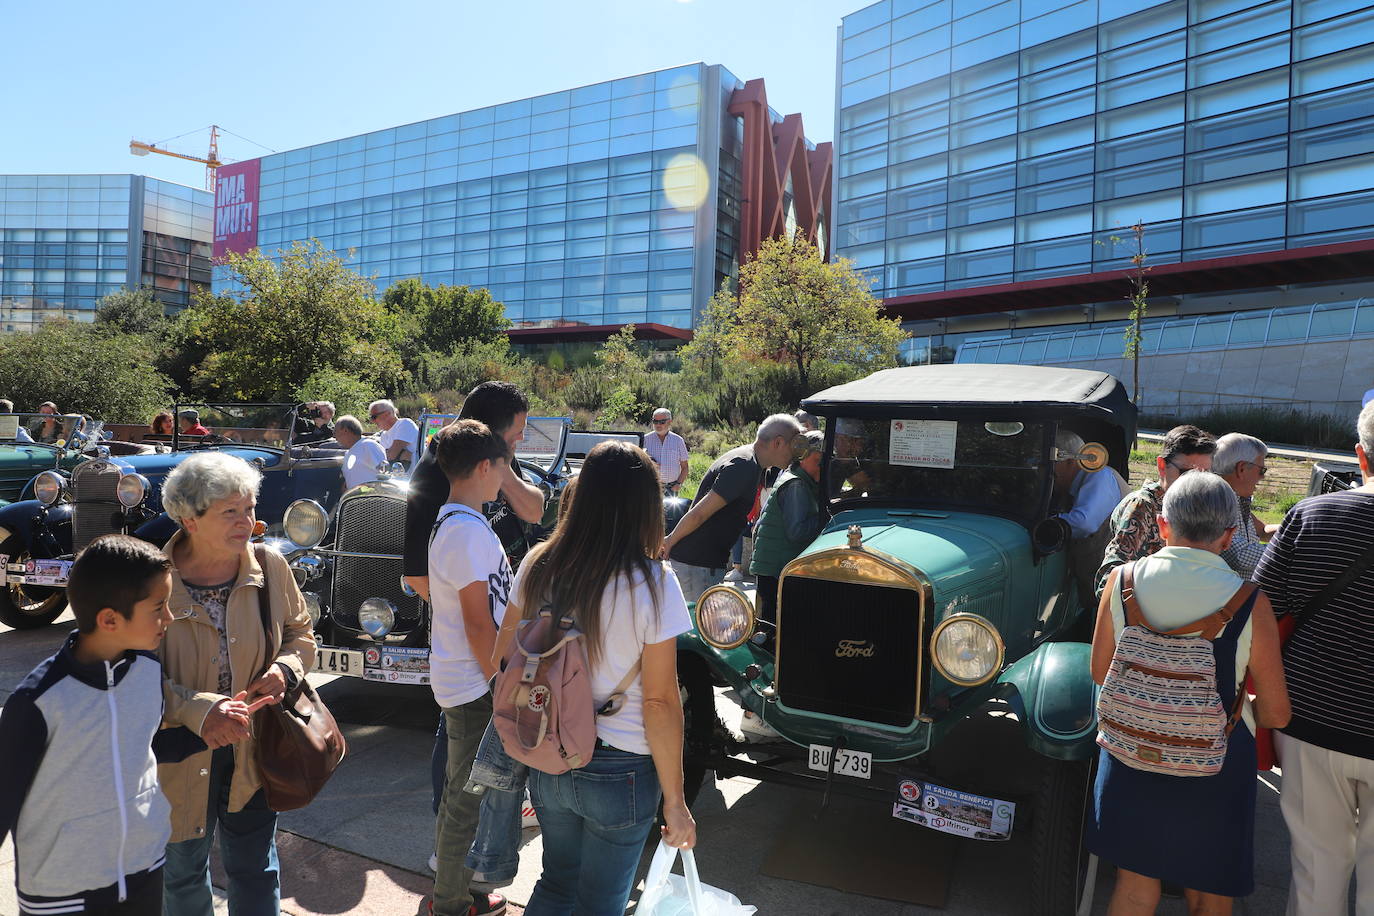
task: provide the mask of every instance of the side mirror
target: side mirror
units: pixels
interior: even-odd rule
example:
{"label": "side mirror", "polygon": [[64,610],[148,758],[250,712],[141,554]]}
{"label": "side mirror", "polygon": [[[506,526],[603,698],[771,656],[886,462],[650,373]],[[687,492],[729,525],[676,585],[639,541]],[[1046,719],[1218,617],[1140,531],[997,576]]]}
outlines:
{"label": "side mirror", "polygon": [[1079,466],[1084,470],[1090,472],[1096,472],[1107,466],[1109,459],[1109,453],[1106,447],[1100,443],[1093,442],[1085,444],[1079,453],[1078,460]]}

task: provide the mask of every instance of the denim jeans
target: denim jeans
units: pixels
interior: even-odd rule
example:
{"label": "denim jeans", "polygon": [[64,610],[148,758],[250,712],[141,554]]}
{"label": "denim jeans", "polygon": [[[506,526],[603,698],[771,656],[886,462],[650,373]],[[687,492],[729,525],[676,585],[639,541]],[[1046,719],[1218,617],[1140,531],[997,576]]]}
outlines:
{"label": "denim jeans", "polygon": [[[474,872],[480,872],[487,883],[503,884],[514,878],[518,867],[522,825],[522,811],[526,785],[525,767],[518,765],[520,773],[509,775],[500,782],[510,789],[506,791],[488,787],[482,795],[477,831],[465,861],[466,866]],[[441,712],[431,761],[434,811],[437,817],[445,783],[448,755],[448,738],[443,716]],[[483,745],[491,739],[484,735]]]}
{"label": "denim jeans", "polygon": [[543,835],[543,870],[524,913],[530,916],[620,916],[624,913],[647,836],[654,823],[661,794],[652,758],[598,746],[591,761],[583,768],[557,775],[530,770],[531,794]]}
{"label": "denim jeans", "polygon": [[280,912],[279,867],[275,839],[277,814],[268,808],[264,794],[260,789],[240,812],[228,812],[230,788],[234,767],[233,747],[225,747],[213,751],[209,779],[209,793],[205,837],[167,844],[164,874],[163,916],[213,916],[214,906],[210,882],[209,859],[217,825],[219,829],[221,858],[228,878],[228,901],[232,916],[277,916]]}
{"label": "denim jeans", "polygon": [[446,779],[436,823],[435,848],[438,862],[433,899],[433,910],[436,916],[465,916],[473,901],[469,891],[472,871],[464,862],[477,831],[481,795],[465,791],[480,741],[492,715],[492,701],[489,693],[458,707],[446,707],[443,711],[448,739]]}

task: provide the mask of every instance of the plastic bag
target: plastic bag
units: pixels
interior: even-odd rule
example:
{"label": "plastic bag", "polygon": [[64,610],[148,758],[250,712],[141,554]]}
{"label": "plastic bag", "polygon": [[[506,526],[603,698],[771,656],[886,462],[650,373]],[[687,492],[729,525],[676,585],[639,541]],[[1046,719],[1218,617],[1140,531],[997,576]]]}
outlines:
{"label": "plastic bag", "polygon": [[[700,882],[693,853],[689,850],[680,850],[660,842],[645,879],[645,888],[635,912],[639,916],[750,916],[758,911],[756,907],[742,904],[737,897],[727,892]],[[682,857],[685,877],[670,873],[680,851]]]}

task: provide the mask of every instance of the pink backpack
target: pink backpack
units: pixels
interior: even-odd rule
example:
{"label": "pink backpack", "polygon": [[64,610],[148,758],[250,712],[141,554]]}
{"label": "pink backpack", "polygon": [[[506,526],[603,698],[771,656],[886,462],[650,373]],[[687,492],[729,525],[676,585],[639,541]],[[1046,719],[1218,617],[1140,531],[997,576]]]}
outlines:
{"label": "pink backpack", "polygon": [[585,766],[591,759],[597,740],[596,717],[616,713],[622,705],[624,694],[639,672],[641,663],[637,660],[604,704],[597,708],[592,693],[583,636],[568,614],[556,618],[547,606],[533,618],[521,622],[493,687],[493,722],[508,755],[531,768],[555,775]]}

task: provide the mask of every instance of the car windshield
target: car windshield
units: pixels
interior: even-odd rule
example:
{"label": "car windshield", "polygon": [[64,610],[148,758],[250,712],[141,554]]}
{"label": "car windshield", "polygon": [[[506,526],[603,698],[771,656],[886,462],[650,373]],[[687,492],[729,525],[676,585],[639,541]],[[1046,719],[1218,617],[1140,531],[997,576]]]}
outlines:
{"label": "car windshield", "polygon": [[[177,443],[180,448],[186,448],[227,443],[261,445],[277,448],[285,448],[292,436],[292,426],[296,422],[294,407],[288,404],[207,404],[187,405],[183,404],[175,406],[173,414],[178,427]],[[173,437],[148,434],[144,440],[170,441]]]}
{"label": "car windshield", "polygon": [[1031,517],[1039,507],[1042,484],[1041,460],[1046,424],[1015,421],[893,419],[866,419],[838,417],[828,471],[827,492],[831,504],[854,501],[881,501],[923,506],[979,510],[1017,517]]}
{"label": "car windshield", "polygon": [[74,415],[30,414],[0,414],[0,444],[11,445],[17,444],[22,445],[35,444],[59,447],[71,440],[73,432],[79,430],[82,424],[82,417]]}

